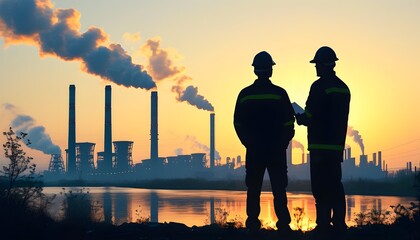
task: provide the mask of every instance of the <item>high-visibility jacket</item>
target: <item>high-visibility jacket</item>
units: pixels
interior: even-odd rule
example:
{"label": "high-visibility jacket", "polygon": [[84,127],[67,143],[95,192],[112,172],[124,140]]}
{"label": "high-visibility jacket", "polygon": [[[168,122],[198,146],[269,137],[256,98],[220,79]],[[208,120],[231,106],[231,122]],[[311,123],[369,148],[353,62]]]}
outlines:
{"label": "high-visibility jacket", "polygon": [[269,79],[257,79],[253,84],[243,89],[239,94],[236,103],[234,115],[234,126],[239,139],[246,148],[273,149],[286,149],[289,142],[294,136],[294,121],[295,121],[293,109],[286,91],[282,88],[273,84]]}
{"label": "high-visibility jacket", "polygon": [[308,150],[323,150],[344,151],[347,129],[350,100],[350,91],[347,85],[333,73],[331,75],[318,79],[312,84],[308,98],[306,102],[305,112],[303,116],[304,122],[308,129]]}

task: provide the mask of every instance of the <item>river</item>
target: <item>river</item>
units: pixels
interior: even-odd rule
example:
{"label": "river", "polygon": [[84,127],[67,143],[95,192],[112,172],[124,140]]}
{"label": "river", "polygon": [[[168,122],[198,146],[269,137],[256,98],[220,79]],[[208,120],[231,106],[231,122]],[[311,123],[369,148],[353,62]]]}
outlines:
{"label": "river", "polygon": [[[159,190],[113,187],[89,187],[82,190],[89,199],[94,209],[95,218],[100,221],[110,222],[119,225],[125,222],[149,221],[156,222],[174,222],[183,223],[189,226],[200,226],[219,221],[233,221],[244,224],[246,217],[246,192],[242,191],[198,190]],[[365,213],[374,209],[384,212],[388,210],[392,211],[391,207],[400,204],[407,206],[416,199],[411,197],[378,196],[346,195],[347,211],[346,221],[349,226],[355,225],[355,215],[359,213]],[[297,229],[297,219],[302,219],[300,228],[304,230],[310,229],[315,226],[316,213],[314,200],[311,194],[301,193],[288,193],[288,206],[292,220],[291,227]],[[44,194],[56,196],[50,209],[52,216],[59,219],[63,216],[63,202],[69,194],[81,191],[82,187],[68,187],[64,189],[60,187],[44,187]],[[265,227],[274,227],[277,219],[273,208],[273,198],[271,192],[262,192],[261,197],[261,210],[260,219]],[[298,217],[300,208],[303,214]]]}

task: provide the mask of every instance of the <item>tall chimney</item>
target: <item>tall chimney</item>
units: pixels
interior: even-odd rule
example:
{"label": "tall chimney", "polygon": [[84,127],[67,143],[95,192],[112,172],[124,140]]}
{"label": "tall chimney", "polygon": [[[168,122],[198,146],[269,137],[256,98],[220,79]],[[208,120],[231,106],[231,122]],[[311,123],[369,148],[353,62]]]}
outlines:
{"label": "tall chimney", "polygon": [[302,164],[306,163],[305,162],[305,155],[303,151],[302,153]]}
{"label": "tall chimney", "polygon": [[69,88],[69,115],[68,140],[67,161],[66,165],[67,169],[67,173],[70,175],[75,175],[76,173],[76,148],[75,150],[76,144],[76,135],[75,108],[75,85],[70,85]]}
{"label": "tall chimney", "polygon": [[382,168],[382,155],[381,151],[378,151],[378,167],[380,170],[384,170]]}
{"label": "tall chimney", "polygon": [[111,114],[111,87],[112,86],[108,85],[105,88],[105,118],[104,139],[104,168],[105,172],[110,172],[112,168],[112,135]]}
{"label": "tall chimney", "polygon": [[159,160],[158,159],[158,95],[157,91],[152,91],[151,94],[151,127],[150,132],[151,140],[151,144],[150,159],[153,161],[151,162]]}
{"label": "tall chimney", "polygon": [[215,165],[215,113],[211,113],[210,116],[210,168],[213,168]]}
{"label": "tall chimney", "polygon": [[377,153],[373,153],[373,163],[375,167],[377,164],[377,160],[376,156],[377,158]]}

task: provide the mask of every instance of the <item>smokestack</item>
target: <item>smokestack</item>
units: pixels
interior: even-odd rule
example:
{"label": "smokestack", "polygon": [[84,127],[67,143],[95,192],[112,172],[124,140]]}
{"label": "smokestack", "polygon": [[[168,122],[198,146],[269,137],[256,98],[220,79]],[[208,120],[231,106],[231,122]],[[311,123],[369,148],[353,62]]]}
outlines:
{"label": "smokestack", "polygon": [[380,170],[384,170],[382,168],[382,155],[381,151],[378,151],[378,167]]}
{"label": "smokestack", "polygon": [[150,132],[151,140],[151,144],[150,159],[153,161],[151,162],[159,160],[158,159],[158,95],[157,91],[152,91],[151,94],[151,128]]}
{"label": "smokestack", "polygon": [[112,86],[108,85],[105,88],[105,113],[104,144],[104,168],[105,172],[107,172],[111,171],[112,167],[112,135],[111,114],[111,87]]}
{"label": "smokestack", "polygon": [[350,146],[347,150],[347,158],[350,159],[351,159],[351,150]]}
{"label": "smokestack", "polygon": [[302,153],[302,164],[306,163],[305,162],[305,155],[306,154]]}
{"label": "smokestack", "polygon": [[377,157],[376,159],[377,154],[375,153],[373,153],[373,163],[375,167],[377,164]]}
{"label": "smokestack", "polygon": [[67,161],[66,168],[67,166],[67,174],[72,175],[76,174],[76,148],[75,150],[76,144],[76,135],[75,108],[75,85],[70,85],[69,88],[69,118],[68,139]]}
{"label": "smokestack", "polygon": [[210,168],[213,168],[215,165],[215,113],[211,113],[210,116]]}

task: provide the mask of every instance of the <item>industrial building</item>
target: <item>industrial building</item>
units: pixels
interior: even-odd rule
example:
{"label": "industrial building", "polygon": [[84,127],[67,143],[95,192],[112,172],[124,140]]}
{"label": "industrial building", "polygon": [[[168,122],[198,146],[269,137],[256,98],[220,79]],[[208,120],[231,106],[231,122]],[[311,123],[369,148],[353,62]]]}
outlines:
{"label": "industrial building", "polygon": [[[206,153],[193,153],[189,155],[184,155],[161,157],[158,150],[158,91],[151,91],[150,134],[150,159],[143,159],[140,163],[134,164],[132,154],[134,142],[129,140],[117,141],[112,141],[112,130],[111,85],[105,86],[104,146],[103,151],[97,151],[95,166],[95,143],[89,142],[76,142],[76,89],[74,85],[69,85],[69,92],[68,147],[66,151],[66,160],[65,169],[61,153],[52,154],[49,168],[45,175],[49,178],[84,179],[94,179],[111,181],[120,179],[129,180],[161,178],[196,178],[217,179],[236,178],[243,179],[245,174],[245,166],[242,162],[241,156],[234,158],[226,157],[226,164],[222,165],[219,159],[215,159],[215,113],[210,113],[210,150],[208,160]],[[344,150],[342,167],[343,171],[343,179],[355,179],[362,178],[379,179],[385,177],[388,171],[381,152],[373,153],[371,162],[367,155],[361,154],[358,166],[356,160],[351,154],[351,148]],[[290,179],[310,179],[309,168],[310,158],[308,153],[306,162],[305,155],[302,151],[302,164],[292,164],[292,147],[290,143],[287,150],[288,174]],[[407,165],[408,170],[411,165]]]}

